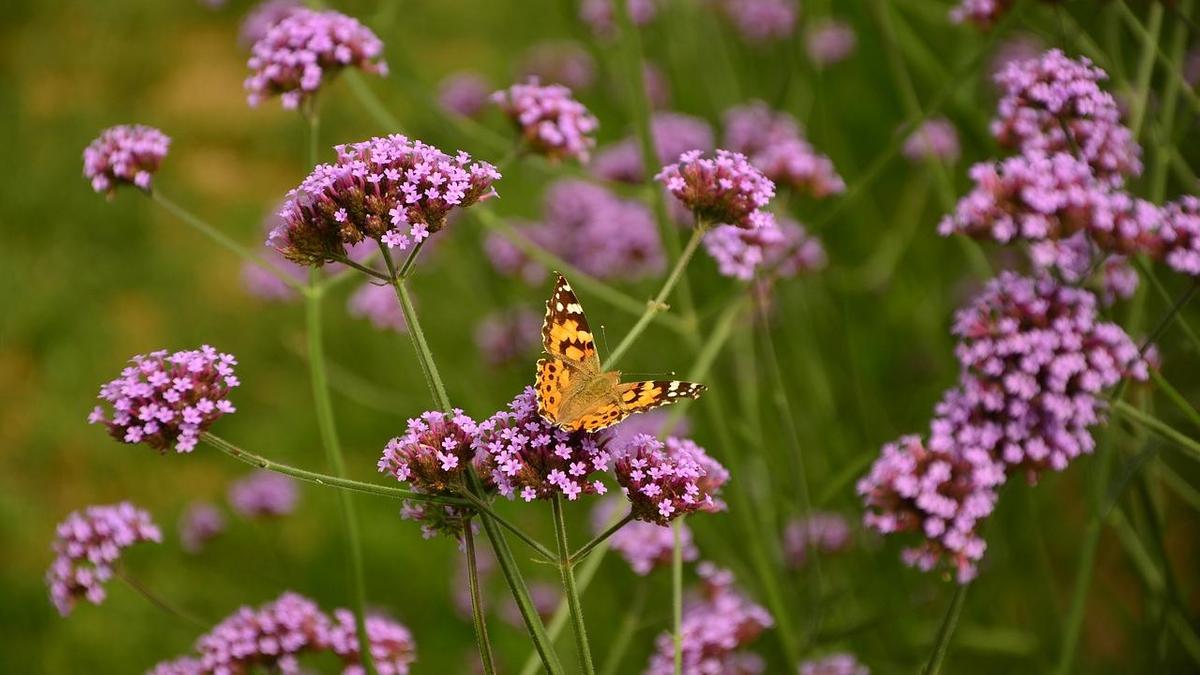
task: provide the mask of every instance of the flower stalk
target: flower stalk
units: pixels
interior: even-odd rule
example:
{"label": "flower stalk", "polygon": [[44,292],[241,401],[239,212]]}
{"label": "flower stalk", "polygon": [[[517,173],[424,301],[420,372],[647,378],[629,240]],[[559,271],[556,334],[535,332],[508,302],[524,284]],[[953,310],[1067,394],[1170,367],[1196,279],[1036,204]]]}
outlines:
{"label": "flower stalk", "polygon": [[463,528],[463,533],[467,563],[469,590],[471,599],[472,617],[476,643],[485,675],[492,675],[496,672],[490,639],[487,632],[486,621],[482,604],[474,538],[471,522],[465,522]]}
{"label": "flower stalk", "polygon": [[561,495],[555,494],[551,501],[556,539],[558,547],[558,566],[571,617],[578,655],[580,671],[588,675],[594,675],[595,671],[585,625],[579,591],[576,584],[568,542]]}

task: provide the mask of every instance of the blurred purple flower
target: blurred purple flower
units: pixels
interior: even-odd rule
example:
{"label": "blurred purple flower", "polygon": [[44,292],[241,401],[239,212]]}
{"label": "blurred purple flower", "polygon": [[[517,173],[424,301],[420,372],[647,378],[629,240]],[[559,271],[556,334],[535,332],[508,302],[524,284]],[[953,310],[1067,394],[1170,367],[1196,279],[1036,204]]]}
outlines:
{"label": "blurred purple flower", "polygon": [[[641,576],[647,575],[657,567],[671,565],[674,547],[674,535],[671,527],[636,520],[627,523],[609,538],[609,547],[627,561],[635,573]],[[598,535],[609,527],[625,506],[620,500],[612,499],[600,503],[593,511],[592,518],[593,531]],[[691,530],[682,521],[672,527],[679,527],[680,532],[682,559],[688,562],[697,560],[699,553],[693,542]]]}
{"label": "blurred purple flower", "polygon": [[489,95],[494,89],[482,76],[474,72],[458,72],[450,75],[442,79],[438,87],[437,100],[443,109],[466,117],[473,118],[479,116],[489,102]]}
{"label": "blurred purple flower", "polygon": [[669,435],[683,437],[688,435],[690,428],[690,423],[686,417],[681,417],[673,427],[666,428],[668,420],[672,417],[672,413],[663,409],[658,409],[639,414],[630,416],[618,424],[608,429],[610,446],[618,448],[625,447],[636,437],[643,434],[653,436],[661,439]]}
{"label": "blurred purple flower", "polygon": [[[674,160],[684,153],[693,150],[711,152],[714,147],[713,131],[710,125],[702,119],[674,112],[657,112],[652,118],[651,131],[659,164],[666,164]],[[609,180],[639,184],[646,180],[637,138],[628,137],[601,149],[592,163],[592,170],[596,175]]]}
{"label": "blurred purple flower", "polygon": [[90,506],[83,510],[70,513],[57,527],[53,549],[56,556],[45,576],[52,601],[62,616],[68,615],[81,598],[99,606],[106,597],[104,585],[112,576],[122,549],[141,542],[162,542],[161,533],[147,512],[128,502],[112,505]]}
{"label": "blurred purple flower", "polygon": [[762,43],[784,39],[792,35],[799,12],[798,3],[794,0],[722,0],[720,6],[737,30],[746,41],[754,43]]}
{"label": "blurred purple flower", "polygon": [[542,325],[542,318],[538,313],[523,307],[491,312],[480,321],[475,330],[475,342],[486,363],[493,367],[521,361],[526,357],[538,351],[540,347],[540,333]]}
{"label": "blurred purple flower", "polygon": [[761,226],[769,216],[763,209],[775,194],[774,183],[753,166],[743,154],[717,149],[715,158],[703,158],[701,150],[693,150],[680,155],[678,163],[666,166],[655,178],[664,184],[672,195],[692,211],[699,223],[710,224],[724,223],[748,229]]}
{"label": "blurred purple flower", "polygon": [[245,517],[252,518],[288,516],[295,510],[299,497],[296,481],[288,476],[265,470],[256,470],[230,485],[228,492],[228,501],[233,510]]}
{"label": "blurred purple flower", "polygon": [[202,550],[207,543],[221,534],[225,528],[225,518],[215,504],[204,502],[192,502],[181,515],[178,528],[181,548],[186,552],[195,554]]}
{"label": "blurred purple flower", "polygon": [[533,80],[551,85],[561,85],[575,92],[588,90],[594,84],[596,67],[592,54],[579,43],[570,41],[548,41],[533,45],[521,57],[516,80],[521,82]]}
{"label": "blurred purple flower", "polygon": [[758,227],[748,229],[727,225],[718,225],[705,235],[704,246],[717,263],[719,272],[725,276],[748,281],[761,271],[772,277],[790,277],[822,268],[826,261],[824,250],[819,240],[808,234],[800,224],[788,218],[778,219],[769,212]]}
{"label": "blurred purple flower", "polygon": [[305,5],[299,0],[266,0],[257,5],[247,13],[241,25],[238,42],[243,48],[248,49],[264,37],[270,29],[299,9],[303,9]]}
{"label": "blurred purple flower", "polygon": [[[531,581],[528,585],[528,590],[535,610],[543,621],[549,621],[557,608],[561,598],[561,592],[558,586],[554,584],[536,581]],[[517,628],[524,629],[524,621],[518,606],[510,594],[505,594],[504,599],[499,611],[501,618],[510,625]]]}
{"label": "blurred purple flower", "polygon": [[787,524],[783,534],[783,548],[786,561],[791,567],[800,568],[807,564],[810,550],[815,549],[821,555],[843,552],[850,544],[850,528],[845,518],[839,514],[828,512],[815,512],[807,516],[794,519]]}
{"label": "blurred purple flower", "polygon": [[[607,39],[616,36],[617,22],[614,13],[613,3],[620,0],[581,0],[579,15],[582,21],[588,25],[596,36]],[[657,14],[657,0],[625,0],[630,19],[635,26],[643,26],[651,22]]]}
{"label": "blurred purple flower", "polygon": [[1037,59],[1045,50],[1045,46],[1036,36],[1029,34],[1020,34],[1002,41],[989,61],[989,80],[999,86],[997,79],[1007,68],[1012,63]]}
{"label": "blurred purple flower", "polygon": [[315,96],[320,87],[345,68],[352,67],[371,74],[387,75],[387,66],[382,57],[383,45],[373,32],[354,19],[338,12],[296,9],[270,27],[262,37],[254,43],[248,64],[251,74],[244,82],[249,104],[253,107],[270,97],[278,95],[284,108],[297,109],[304,102]]}
{"label": "blurred purple flower", "polygon": [[593,135],[600,123],[583,105],[573,98],[571,90],[561,85],[540,85],[535,79],[523,84],[514,84],[510,88],[492,93],[492,99],[517,127],[521,134],[523,143],[529,151],[557,160],[569,157],[585,163],[595,142]]}
{"label": "blurred purple flower", "polygon": [[955,23],[971,23],[982,29],[990,29],[1011,6],[1013,0],[961,0],[960,4],[950,11],[950,20]]}
{"label": "blurred purple flower", "polygon": [[904,154],[910,161],[919,162],[935,159],[948,163],[953,163],[959,159],[961,152],[957,131],[950,121],[941,117],[935,117],[927,120],[906,139],[903,149]]}
{"label": "blurred purple flower", "polygon": [[229,391],[241,384],[232,368],[238,361],[231,355],[218,352],[207,344],[198,350],[170,353],[164,350],[134,357],[118,378],[101,387],[99,398],[111,404],[112,412],[107,414],[102,406],[96,406],[88,417],[88,423],[105,425],[113,438],[129,444],[144,443],[163,454],[171,446],[181,453],[193,451],[200,435],[220,417],[236,410],[228,398]]}
{"label": "blurred purple flower", "polygon": [[634,438],[630,443],[617,451],[614,469],[617,481],[624,490],[635,519],[664,526],[676,518],[697,511],[717,512],[724,509],[726,505],[715,496],[729,477],[729,472],[692,440],[668,437],[665,442],[644,433]]}
{"label": "blurred purple flower", "polygon": [[[375,614],[364,617],[368,643],[375,670],[381,675],[408,675],[411,665],[416,659],[416,646],[411,631],[404,625],[383,615]],[[364,675],[368,671],[361,665],[354,613],[347,609],[340,608],[333,611],[333,621],[327,636],[328,648],[343,661],[342,675]]]}
{"label": "blurred purple flower", "polygon": [[845,184],[828,157],[817,153],[805,137],[799,123],[789,114],[771,110],[763,101],[755,101],[748,104],[731,108],[724,114],[725,130],[725,147],[748,156],[752,164],[774,182],[819,199],[845,190]]}
{"label": "blurred purple flower", "polygon": [[858,661],[853,655],[846,653],[834,653],[818,659],[802,662],[799,671],[799,675],[870,675],[869,669]]}
{"label": "blurred purple flower", "polygon": [[853,54],[857,45],[857,36],[852,26],[846,22],[833,19],[827,19],[814,23],[807,31],[805,46],[810,60],[820,69],[839,63]]}
{"label": "blurred purple flower", "polygon": [[1165,261],[1174,270],[1193,277],[1200,277],[1200,198],[1188,195],[1166,205],[1163,210],[1163,226],[1161,235],[1163,243]]}
{"label": "blurred purple flower", "polygon": [[368,281],[360,286],[347,300],[347,311],[351,317],[368,320],[377,330],[407,333],[408,329],[401,305],[395,294],[394,288],[389,285],[381,285]]}
{"label": "blurred purple flower", "polygon": [[142,125],[118,125],[104,130],[101,135],[86,147],[83,154],[83,172],[95,192],[111,197],[120,185],[133,185],[145,191],[150,191],[152,177],[167,154],[171,139],[156,128]]}

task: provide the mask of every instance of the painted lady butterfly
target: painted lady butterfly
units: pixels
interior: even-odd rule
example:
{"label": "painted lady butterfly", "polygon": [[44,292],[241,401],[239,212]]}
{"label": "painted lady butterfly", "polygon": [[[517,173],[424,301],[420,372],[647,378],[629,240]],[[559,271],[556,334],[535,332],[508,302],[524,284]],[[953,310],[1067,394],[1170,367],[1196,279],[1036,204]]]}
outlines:
{"label": "painted lady butterfly", "polygon": [[618,423],[631,414],[670,404],[684,398],[697,398],[707,388],[701,384],[680,381],[662,380],[620,383],[620,371],[603,371],[592,334],[582,308],[570,285],[562,275],[558,273],[554,292],[548,301],[542,333],[544,350],[550,358],[540,359],[537,364],[536,388],[539,414],[545,420],[567,430],[597,431]]}

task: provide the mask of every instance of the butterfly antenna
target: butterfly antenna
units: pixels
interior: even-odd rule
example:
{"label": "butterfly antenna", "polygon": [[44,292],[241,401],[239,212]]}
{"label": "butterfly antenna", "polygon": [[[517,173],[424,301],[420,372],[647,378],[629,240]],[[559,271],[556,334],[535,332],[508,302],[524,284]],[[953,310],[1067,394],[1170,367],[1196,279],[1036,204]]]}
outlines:
{"label": "butterfly antenna", "polygon": [[604,347],[604,354],[611,354],[611,351],[607,342],[606,329],[605,325],[601,324],[600,326],[602,342]]}
{"label": "butterfly antenna", "polygon": [[675,371],[657,372],[623,372],[623,375],[633,378],[646,379],[675,378],[676,374]]}

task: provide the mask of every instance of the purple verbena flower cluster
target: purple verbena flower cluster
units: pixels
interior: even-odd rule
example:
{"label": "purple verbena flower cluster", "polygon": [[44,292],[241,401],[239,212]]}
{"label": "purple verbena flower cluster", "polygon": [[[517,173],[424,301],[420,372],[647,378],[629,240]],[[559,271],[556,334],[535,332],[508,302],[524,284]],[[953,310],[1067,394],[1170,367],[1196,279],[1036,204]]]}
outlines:
{"label": "purple verbena flower cluster", "polygon": [[772,110],[761,100],[727,110],[724,117],[725,130],[724,147],[748,156],[752,164],[775,183],[819,199],[845,191],[845,184],[829,158],[817,152],[806,139],[799,123],[789,114]]}
{"label": "purple verbena flower cluster", "polygon": [[858,661],[853,655],[846,653],[835,653],[818,659],[803,662],[799,669],[799,675],[870,675],[869,669]]}
{"label": "purple verbena flower cluster", "polygon": [[423,413],[420,417],[408,419],[406,434],[391,439],[387,444],[378,463],[379,471],[391,475],[399,481],[410,483],[415,490],[431,493],[448,493],[460,487],[466,470],[470,467],[475,454],[472,443],[476,428],[476,422],[456,408],[451,414],[433,411]]}
{"label": "purple verbena flower cluster", "polygon": [[[657,567],[671,565],[674,547],[674,536],[672,528],[652,523],[634,520],[625,524],[608,539],[609,547],[623,557],[637,575],[646,576]],[[617,500],[607,500],[597,505],[592,514],[593,531],[598,535],[610,526],[624,504]],[[679,529],[682,559],[689,562],[698,559],[699,552],[694,543],[692,533],[683,521],[673,526]]]}
{"label": "purple verbena flower cluster", "polygon": [[264,37],[270,29],[297,10],[305,8],[303,3],[298,0],[265,0],[249,11],[243,20],[240,28],[238,41],[241,46],[248,49]]}
{"label": "purple verbena flower cluster", "polygon": [[475,329],[475,342],[486,363],[494,368],[519,361],[540,349],[540,334],[542,326],[542,316],[528,308],[521,307],[490,313],[483,318]]}
{"label": "purple verbena flower cluster", "polygon": [[832,19],[826,19],[815,23],[806,31],[805,46],[809,59],[819,70],[843,61],[852,55],[857,45],[857,36],[852,26],[845,22]]}
{"label": "purple verbena flower cluster", "polygon": [[[664,165],[687,151],[697,150],[710,153],[714,147],[713,131],[710,125],[702,119],[676,112],[658,112],[651,119],[651,133],[659,163]],[[596,175],[609,180],[637,184],[643,183],[646,175],[637,139],[632,136],[602,148],[593,161],[591,168]]]}
{"label": "purple verbena flower cluster", "polygon": [[141,542],[161,542],[161,533],[147,512],[128,502],[112,505],[90,506],[82,511],[71,512],[57,527],[53,549],[56,555],[46,574],[46,580],[52,601],[62,616],[68,615],[81,597],[98,606],[106,597],[104,585],[112,576],[122,549]]}
{"label": "purple verbena flower cluster", "polygon": [[189,505],[180,518],[178,528],[181,548],[188,553],[199,553],[207,543],[221,534],[225,528],[225,519],[221,512],[216,505],[206,502],[196,502]]}
{"label": "purple verbena flower cluster", "polygon": [[109,403],[112,409],[109,415],[102,406],[96,406],[88,417],[88,423],[105,425],[113,438],[129,444],[143,443],[160,452],[172,447],[181,453],[193,451],[202,433],[224,414],[235,412],[235,408],[228,398],[229,391],[240,384],[233,370],[236,360],[232,355],[218,352],[207,344],[199,349],[172,353],[163,350],[133,357],[129,366],[122,370],[121,376],[101,387],[99,398]]}
{"label": "purple verbena flower cluster", "polygon": [[698,223],[709,224],[723,223],[749,229],[761,226],[768,216],[763,209],[775,193],[774,183],[753,166],[743,154],[717,149],[715,158],[703,158],[700,150],[689,151],[680,156],[678,163],[665,166],[655,178],[664,184],[668,191],[694,214]]}
{"label": "purple verbena flower cluster", "polygon": [[729,472],[692,440],[668,437],[665,442],[646,434],[636,437],[618,453],[614,468],[617,480],[624,490],[630,502],[634,519],[665,526],[676,518],[697,511],[715,512],[724,509],[724,504],[716,496],[722,486],[729,479]]}
{"label": "purple verbena flower cluster", "polygon": [[[764,672],[764,665],[757,656],[744,650],[765,630],[773,625],[773,620],[764,608],[752,602],[734,588],[732,573],[704,561],[696,568],[702,580],[699,594],[685,601],[681,626],[682,642],[682,672],[686,675],[706,675],[712,673],[747,675]],[[674,672],[674,636],[669,630],[659,635],[656,641],[656,650],[650,659],[644,675],[669,675]]]}
{"label": "purple verbena flower cluster", "polygon": [[[411,664],[416,660],[415,643],[411,631],[404,625],[385,616],[376,614],[365,616],[365,624],[370,652],[376,671],[381,675],[408,675]],[[333,621],[327,637],[328,649],[344,661],[342,675],[364,675],[367,671],[361,664],[354,613],[347,609],[339,608],[333,611]]]}
{"label": "purple verbena flower cluster", "polygon": [[961,153],[957,130],[949,120],[941,117],[935,117],[924,122],[907,138],[903,147],[904,154],[910,161],[917,162],[933,159],[951,163],[957,161]]}
{"label": "purple verbena flower cluster", "polygon": [[595,143],[593,135],[600,123],[581,103],[574,99],[569,88],[557,84],[542,85],[535,79],[527,82],[514,84],[510,88],[493,93],[492,99],[515,124],[521,133],[523,143],[529,151],[557,160],[568,157],[586,162]]}
{"label": "purple verbena flower cluster", "polygon": [[234,511],[245,517],[251,518],[280,517],[290,515],[296,508],[299,498],[299,493],[296,481],[288,476],[265,470],[257,470],[231,484],[228,491],[229,504]]}
{"label": "purple verbena flower cluster", "polygon": [[1165,206],[1163,212],[1163,225],[1161,235],[1164,259],[1171,268],[1181,273],[1194,277],[1200,277],[1200,198],[1193,196],[1185,196]]}
{"label": "purple verbena flower cluster", "polygon": [[798,222],[786,218],[780,219],[768,213],[756,228],[749,229],[728,225],[719,225],[705,235],[704,246],[716,262],[720,273],[725,276],[749,281],[761,270],[770,276],[789,277],[819,269],[825,265],[825,253],[820,241],[807,233]]}
{"label": "purple verbena flower cluster", "polygon": [[783,537],[783,547],[785,559],[790,566],[800,568],[807,564],[810,550],[816,550],[821,555],[841,552],[849,547],[851,533],[849,524],[840,514],[828,512],[815,512],[807,516],[790,521],[784,530]]}
{"label": "purple verbena flower cluster", "polygon": [[95,192],[111,197],[119,185],[133,185],[145,191],[150,191],[152,177],[167,154],[171,139],[156,128],[142,125],[118,125],[104,130],[101,135],[86,147],[83,154],[83,172]]}
{"label": "purple verbena flower cluster", "polygon": [[720,7],[738,32],[747,42],[760,43],[781,40],[790,36],[794,29],[799,12],[798,3],[794,0],[721,0]]}
{"label": "purple verbena flower cluster", "polygon": [[407,333],[408,329],[402,306],[396,296],[394,288],[389,285],[381,285],[368,281],[360,286],[347,300],[347,312],[352,317],[368,320],[377,330]]}
{"label": "purple verbena flower cluster", "polygon": [[382,57],[383,45],[375,34],[355,19],[334,11],[317,11],[305,9],[294,9],[272,26],[254,43],[248,65],[252,73],[244,82],[250,106],[256,106],[267,98],[278,95],[284,108],[295,109],[316,95],[320,87],[345,68],[353,67],[368,73],[386,75],[387,67]]}
{"label": "purple verbena flower cluster", "polygon": [[493,88],[480,74],[473,72],[458,72],[450,75],[442,79],[438,87],[437,99],[441,107],[446,110],[470,118],[478,117],[487,105]]}
{"label": "purple verbena flower cluster", "polygon": [[316,266],[347,257],[348,248],[365,240],[373,240],[402,251],[442,229],[452,209],[466,207],[496,194],[491,184],[501,176],[494,166],[486,162],[472,162],[465,151],[451,157],[434,147],[398,134],[338,147],[336,163],[318,165],[299,187],[291,190],[279,214],[283,222],[271,232],[267,243],[291,260],[304,265]]}

